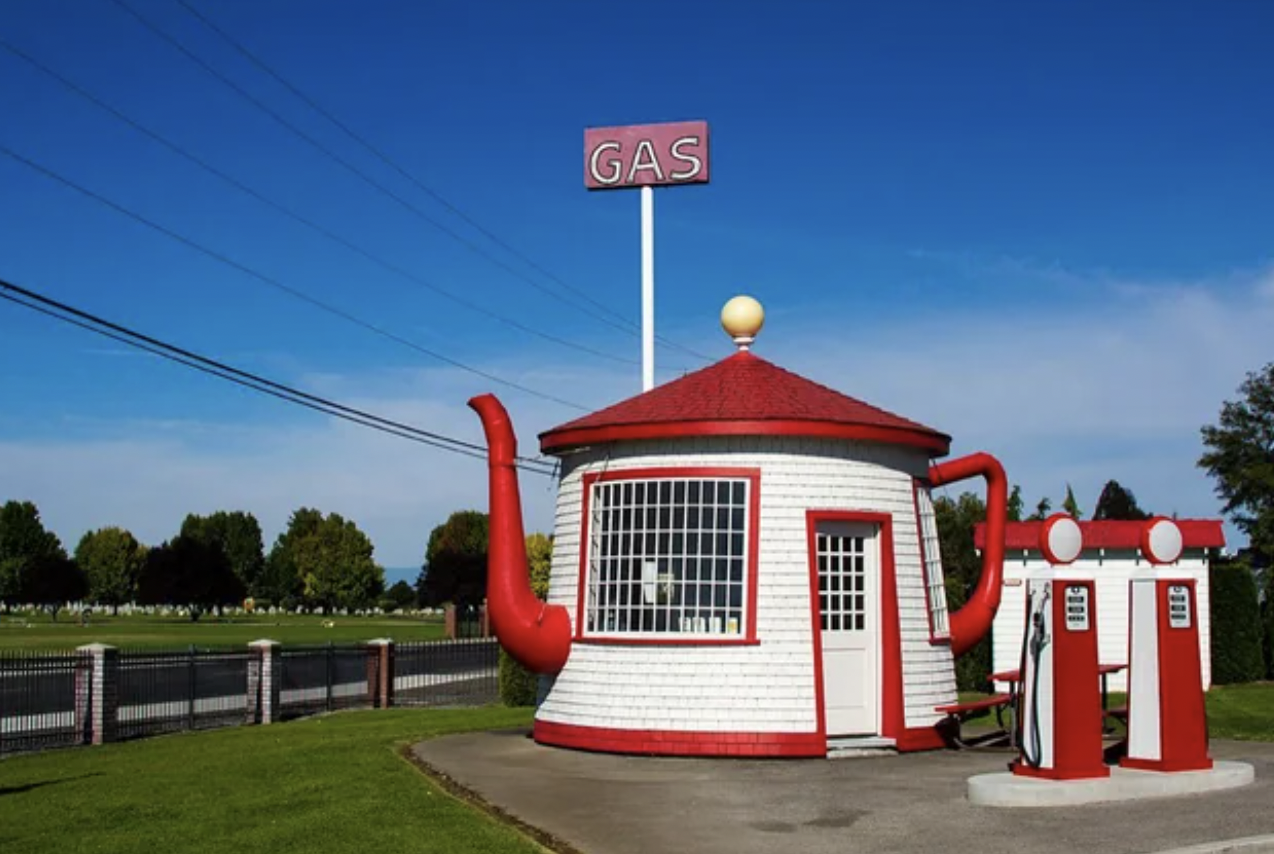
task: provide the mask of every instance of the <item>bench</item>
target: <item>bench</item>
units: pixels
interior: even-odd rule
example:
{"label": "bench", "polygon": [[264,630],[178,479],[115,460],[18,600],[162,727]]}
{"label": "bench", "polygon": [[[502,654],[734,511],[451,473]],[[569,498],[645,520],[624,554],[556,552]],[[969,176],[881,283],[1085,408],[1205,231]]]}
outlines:
{"label": "bench", "polygon": [[958,703],[935,706],[935,710],[963,721],[972,713],[994,708],[1003,708],[1013,701],[1013,697],[1009,694],[997,694],[984,699],[963,703]]}
{"label": "bench", "polygon": [[[979,712],[995,709],[997,724],[1004,728],[1002,717],[1003,709],[1011,705],[1014,701],[1013,695],[1005,693],[963,703],[954,703],[935,706],[934,710],[946,715],[946,727],[950,732],[951,739],[958,747],[973,747],[978,745],[963,739],[961,732],[961,724],[970,717]],[[978,744],[985,742],[1002,740],[1006,733],[991,733],[984,738],[979,739]],[[1007,733],[1011,743],[1011,733]]]}

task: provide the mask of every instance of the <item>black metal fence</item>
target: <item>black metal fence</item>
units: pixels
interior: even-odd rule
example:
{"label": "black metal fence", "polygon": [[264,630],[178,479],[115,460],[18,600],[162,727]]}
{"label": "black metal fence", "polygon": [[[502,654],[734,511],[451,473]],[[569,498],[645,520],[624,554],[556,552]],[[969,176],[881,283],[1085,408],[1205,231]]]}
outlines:
{"label": "black metal fence", "polygon": [[82,744],[88,731],[88,682],[91,678],[91,661],[74,652],[0,652],[0,754]]}
{"label": "black metal fence", "polygon": [[275,648],[272,668],[267,667],[268,648],[154,650],[64,651],[52,653],[25,651],[0,651],[0,755],[199,729],[261,723],[266,689],[275,691],[272,702],[274,720],[285,720],[330,711],[384,706],[437,707],[471,707],[499,702],[498,643],[494,638],[461,638],[380,646],[376,644],[334,644]]}
{"label": "black metal fence", "polygon": [[430,642],[404,643],[394,649],[394,704],[402,706],[471,706],[497,702],[499,698],[498,675],[498,644],[491,638],[456,639],[446,644]]}
{"label": "black metal fence", "polygon": [[329,644],[324,646],[284,648],[281,652],[280,710],[282,718],[292,718],[326,711],[373,706],[374,690],[379,674],[379,650],[365,645],[341,645]]}
{"label": "black metal fence", "polygon": [[118,660],[116,735],[121,739],[245,723],[249,708],[247,689],[249,660],[256,655],[248,650],[209,649],[201,650],[193,646],[183,651],[121,651]]}

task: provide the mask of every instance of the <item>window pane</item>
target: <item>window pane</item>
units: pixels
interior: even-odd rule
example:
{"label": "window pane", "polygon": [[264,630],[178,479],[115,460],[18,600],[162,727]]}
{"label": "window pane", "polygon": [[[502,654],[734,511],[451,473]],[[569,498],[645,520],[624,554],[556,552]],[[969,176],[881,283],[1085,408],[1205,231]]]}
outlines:
{"label": "window pane", "polygon": [[586,516],[587,570],[584,624],[588,632],[673,634],[687,632],[702,635],[741,634],[748,631],[743,610],[748,579],[746,481],[737,480],[625,480],[621,478],[594,486],[594,511]]}

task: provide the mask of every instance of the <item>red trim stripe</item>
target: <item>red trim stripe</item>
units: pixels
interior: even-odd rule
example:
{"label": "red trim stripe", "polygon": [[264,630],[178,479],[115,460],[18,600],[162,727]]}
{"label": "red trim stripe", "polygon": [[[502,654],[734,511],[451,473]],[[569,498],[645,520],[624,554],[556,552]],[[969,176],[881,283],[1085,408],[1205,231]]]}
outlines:
{"label": "red trim stripe", "polygon": [[812,438],[825,438],[883,443],[925,449],[932,456],[945,456],[949,451],[949,441],[941,435],[922,430],[810,420],[785,419],[781,420],[733,420],[711,421],[703,420],[657,423],[647,423],[558,430],[543,436],[541,440],[541,453],[552,454],[574,447],[622,441],[717,436],[778,436]]}
{"label": "red trim stripe", "polygon": [[644,755],[687,756],[788,757],[822,757],[826,755],[826,737],[819,733],[734,732],[621,729],[584,726],[537,720],[533,728],[533,738],[540,744],[599,752]]}

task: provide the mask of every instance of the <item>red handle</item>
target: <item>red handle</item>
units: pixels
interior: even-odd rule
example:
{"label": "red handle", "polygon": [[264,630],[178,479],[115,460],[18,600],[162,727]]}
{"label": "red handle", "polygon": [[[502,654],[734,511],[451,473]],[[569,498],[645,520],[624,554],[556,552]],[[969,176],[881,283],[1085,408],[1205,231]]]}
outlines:
{"label": "red handle", "polygon": [[984,451],[930,467],[929,478],[934,487],[978,476],[985,478],[987,489],[986,512],[986,537],[981,573],[976,588],[966,604],[950,617],[950,631],[953,656],[959,657],[976,645],[989,631],[1001,600],[1008,489],[1004,469],[996,458]]}

